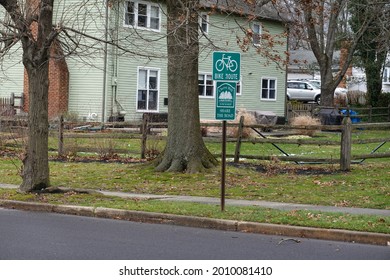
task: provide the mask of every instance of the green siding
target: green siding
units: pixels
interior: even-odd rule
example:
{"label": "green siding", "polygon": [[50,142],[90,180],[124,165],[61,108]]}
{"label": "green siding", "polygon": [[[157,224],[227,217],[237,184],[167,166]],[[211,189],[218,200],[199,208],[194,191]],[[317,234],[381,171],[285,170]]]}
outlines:
{"label": "green siding", "polygon": [[[285,70],[280,69],[277,64],[258,54],[254,46],[250,45],[248,50],[243,52],[237,43],[237,38],[243,38],[244,34],[237,22],[243,27],[249,28],[249,24],[242,18],[231,16],[227,17],[219,14],[213,14],[208,17],[210,22],[209,27],[208,37],[213,38],[213,42],[223,51],[236,52],[241,52],[241,72],[242,86],[241,88],[242,94],[237,97],[236,109],[271,111],[279,116],[284,116],[285,100]],[[260,99],[261,89],[261,78],[272,78],[277,80],[277,96],[275,101],[265,101]],[[212,73],[212,50],[205,45],[209,43],[203,38],[201,48],[202,50],[200,60],[199,72]],[[205,98],[200,97],[200,103],[201,119],[214,119],[214,115],[215,99]],[[264,26],[263,30],[267,30],[272,34],[283,34],[284,29],[282,24],[266,21],[259,21]],[[275,45],[275,48],[283,58],[286,49],[286,45]]]}
{"label": "green siding", "polygon": [[12,92],[20,96],[23,92],[24,71],[24,67],[21,60],[22,55],[20,46],[18,44],[11,49],[4,57],[0,58],[0,97],[10,97]]}
{"label": "green siding", "polygon": [[[167,112],[168,107],[164,105],[164,99],[168,97],[167,69],[166,18],[166,7],[162,4],[161,32],[142,30],[124,26],[124,1],[115,1],[109,9],[108,38],[114,42],[120,42],[121,49],[108,45],[107,50],[107,64],[104,63],[105,45],[92,39],[75,36],[86,47],[66,58],[70,75],[69,111],[77,113],[80,118],[87,118],[92,112],[98,115],[97,120],[101,121],[103,110],[103,97],[105,93],[105,120],[116,112],[115,99],[127,113],[126,120],[140,119],[142,112],[137,112],[137,80],[139,67],[158,69],[160,75],[158,112]],[[241,61],[242,95],[237,97],[237,109],[271,111],[280,116],[284,116],[285,104],[285,70],[278,68],[276,64],[256,53],[256,49],[252,46],[243,53],[237,43],[237,38],[244,38],[243,33],[237,22],[244,27],[249,28],[246,18],[230,15],[228,16],[217,13],[209,15],[209,29],[208,38],[212,40],[212,45],[206,38],[201,38],[199,65],[199,73],[212,73],[212,52],[216,50],[242,52]],[[59,1],[55,11],[55,22],[62,22],[66,25],[78,30],[82,30],[90,36],[102,39],[105,37],[105,10],[104,1],[87,1],[85,6],[80,6],[80,1],[75,0]],[[2,61],[2,67],[8,69],[5,73],[12,79],[6,80],[0,76],[1,96],[10,92],[21,92],[23,88],[23,68],[20,62],[15,64],[15,56],[11,62]],[[277,97],[275,101],[265,101],[260,99],[261,89],[261,78],[275,78],[277,82]],[[200,109],[201,119],[214,119],[215,98],[200,98]],[[284,26],[276,21],[259,21],[263,26],[263,30],[267,30],[272,34],[283,34]],[[287,46],[276,45],[275,49],[283,56]],[[106,78],[106,88],[104,89],[104,78]],[[8,65],[15,65],[11,70]]]}
{"label": "green siding", "polygon": [[[76,52],[67,57],[67,62],[69,73],[69,95],[68,112],[77,113],[80,119],[86,119],[92,114],[97,114],[96,120],[101,121],[103,112],[102,106],[104,77],[104,43],[95,40],[91,38],[86,38],[81,35],[77,35],[72,37],[81,47],[76,50]],[[92,1],[68,0],[59,2],[55,9],[55,22],[62,22],[65,26],[70,27],[81,32],[98,39],[104,39],[105,33],[105,6],[103,1]],[[72,51],[73,43],[70,48]]]}
{"label": "green siding", "polygon": [[[4,97],[9,98],[13,92],[19,96],[23,91],[24,69],[22,62],[22,56],[21,44],[18,43],[14,46],[6,53],[0,53],[0,97]],[[4,8],[0,5],[0,20],[7,19],[6,12]],[[8,28],[3,26],[0,22],[0,30],[5,32],[8,31]]]}
{"label": "green siding", "polygon": [[[135,52],[150,57],[145,58],[130,54],[123,54],[118,56],[117,93],[117,99],[127,112],[126,119],[140,118],[142,113],[136,112],[137,76],[138,67],[148,67],[160,69],[160,79],[159,112],[166,112],[168,107],[164,105],[163,99],[167,97],[166,46],[165,30],[163,27],[160,33],[152,31],[137,30],[127,27],[123,27],[123,5],[119,4],[119,38],[124,37],[134,38],[129,45]],[[278,68],[276,64],[257,54],[255,47],[250,47],[247,52],[242,52],[241,62],[242,84],[242,95],[237,98],[237,109],[271,111],[280,116],[284,116],[285,100],[285,71]],[[245,26],[249,26],[245,19],[238,17],[212,14],[208,17],[210,22],[208,37],[212,39],[214,45],[218,45],[221,50],[241,52],[240,48],[237,43],[237,37],[245,37],[236,21]],[[201,40],[199,64],[199,73],[212,73],[212,54],[214,50],[210,45],[209,41],[204,38]],[[277,79],[277,97],[275,101],[268,101],[260,100],[261,88],[261,80],[264,77]],[[200,109],[201,119],[214,119],[215,99],[200,97]],[[272,34],[281,34],[285,31],[282,24],[276,22],[262,21],[263,29],[268,31]],[[285,45],[275,47],[283,57],[286,48]],[[166,25],[163,17],[162,27]],[[153,38],[153,42],[146,41]]]}
{"label": "green siding", "polygon": [[117,2],[112,11],[112,15],[110,24],[113,30],[118,30],[117,38],[121,39],[121,47],[126,50],[115,50],[115,46],[111,51],[110,58],[110,66],[112,70],[112,79],[117,81],[113,84],[110,90],[112,93],[112,99],[115,99],[115,89],[116,91],[116,99],[126,112],[126,120],[140,119],[144,111],[137,111],[137,100],[138,68],[148,68],[158,70],[160,79],[159,88],[158,112],[167,112],[168,107],[164,105],[164,98],[167,98],[167,58],[166,31],[164,27],[166,24],[165,11],[162,12],[161,25],[161,32],[148,30],[136,29],[124,25],[124,4]]}

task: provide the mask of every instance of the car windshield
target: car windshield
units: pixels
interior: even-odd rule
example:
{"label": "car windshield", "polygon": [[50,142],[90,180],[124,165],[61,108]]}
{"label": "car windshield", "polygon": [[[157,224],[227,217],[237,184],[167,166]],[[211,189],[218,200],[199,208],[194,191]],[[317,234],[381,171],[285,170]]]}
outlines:
{"label": "car windshield", "polygon": [[322,88],[319,86],[321,85],[316,83],[310,82],[310,84],[313,88],[318,89]]}
{"label": "car windshield", "polygon": [[321,82],[319,81],[310,81],[310,84],[315,88],[320,89],[321,87]]}

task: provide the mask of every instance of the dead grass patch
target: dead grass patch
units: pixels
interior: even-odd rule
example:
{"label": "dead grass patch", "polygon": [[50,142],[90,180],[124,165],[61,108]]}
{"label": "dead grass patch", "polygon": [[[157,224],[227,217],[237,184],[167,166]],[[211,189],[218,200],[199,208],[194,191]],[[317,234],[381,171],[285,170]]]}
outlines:
{"label": "dead grass patch", "polygon": [[[306,126],[321,125],[321,123],[319,119],[311,117],[312,116],[297,116],[291,120],[291,125],[296,126]],[[296,129],[295,132],[301,135],[307,135],[313,137],[318,131],[319,130],[305,129]]]}

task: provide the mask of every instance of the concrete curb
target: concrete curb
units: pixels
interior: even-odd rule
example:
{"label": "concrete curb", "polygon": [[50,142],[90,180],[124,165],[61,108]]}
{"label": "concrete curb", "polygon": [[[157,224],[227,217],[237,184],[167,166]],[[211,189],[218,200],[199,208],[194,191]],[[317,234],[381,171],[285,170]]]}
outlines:
{"label": "concrete curb", "polygon": [[90,207],[66,205],[55,205],[44,203],[13,201],[14,200],[0,200],[0,207],[19,210],[49,212],[62,214],[83,216],[100,218],[117,219],[138,222],[165,224],[221,230],[274,235],[280,235],[292,237],[318,239],[369,244],[375,245],[390,246],[390,234],[385,234],[332,229],[325,229],[295,226],[281,225],[238,221],[206,218],[149,212],[106,208],[102,207]]}

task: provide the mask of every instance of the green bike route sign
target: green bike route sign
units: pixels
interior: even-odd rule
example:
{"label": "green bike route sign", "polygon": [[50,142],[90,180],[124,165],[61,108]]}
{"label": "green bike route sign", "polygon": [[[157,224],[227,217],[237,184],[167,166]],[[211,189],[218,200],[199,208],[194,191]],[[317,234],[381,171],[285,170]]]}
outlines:
{"label": "green bike route sign", "polygon": [[213,80],[218,81],[234,81],[238,82],[240,79],[240,61],[241,57],[240,53],[234,52],[213,52]]}
{"label": "green bike route sign", "polygon": [[235,120],[236,102],[236,82],[224,82],[218,81],[216,84],[216,105],[215,116],[216,120]]}

